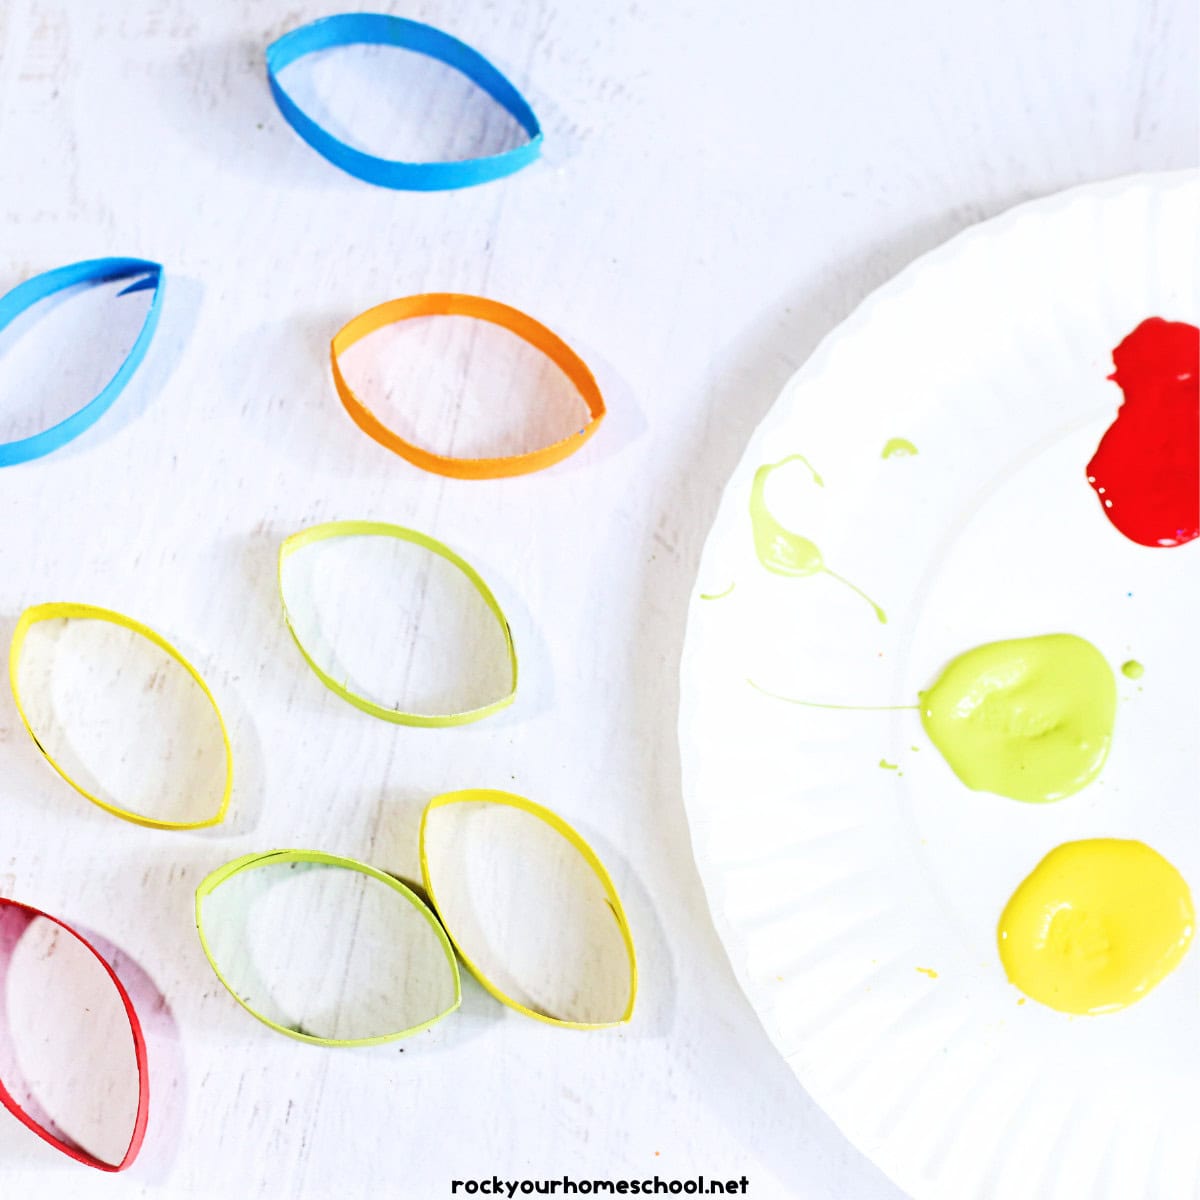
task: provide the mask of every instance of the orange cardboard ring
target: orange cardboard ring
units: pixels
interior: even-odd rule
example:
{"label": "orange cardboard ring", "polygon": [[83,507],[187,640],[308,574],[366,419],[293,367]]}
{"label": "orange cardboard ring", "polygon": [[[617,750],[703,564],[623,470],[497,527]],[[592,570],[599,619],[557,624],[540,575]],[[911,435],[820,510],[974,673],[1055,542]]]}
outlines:
{"label": "orange cardboard ring", "polygon": [[[356,316],[334,335],[331,345],[331,364],[334,383],[341,401],[354,422],[374,440],[424,470],[444,476],[467,479],[491,479],[531,473],[551,466],[577,451],[594,434],[606,412],[602,395],[589,367],[563,340],[537,321],[515,308],[480,296],[452,293],[426,293],[384,302]],[[507,329],[543,353],[563,371],[582,397],[590,417],[585,425],[570,436],[534,451],[497,458],[464,458],[437,454],[409,442],[382,423],[349,386],[340,368],[339,357],[345,350],[381,327],[411,318],[448,315],[473,317]]]}

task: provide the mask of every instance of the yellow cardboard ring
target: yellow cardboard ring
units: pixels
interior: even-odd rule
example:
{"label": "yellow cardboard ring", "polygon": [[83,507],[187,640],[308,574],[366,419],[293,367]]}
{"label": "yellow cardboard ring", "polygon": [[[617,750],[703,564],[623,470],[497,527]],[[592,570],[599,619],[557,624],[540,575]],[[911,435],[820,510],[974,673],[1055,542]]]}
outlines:
{"label": "yellow cardboard ring", "polygon": [[[30,607],[21,614],[14,630],[9,653],[9,676],[16,709],[26,730],[49,765],[77,792],[108,813],[143,827],[170,830],[191,830],[211,827],[223,822],[228,809],[233,789],[233,761],[231,745],[223,716],[209,687],[198,671],[178,650],[152,629],[118,612],[101,607],[69,602],[51,602]],[[23,704],[18,681],[19,662],[27,633],[34,624],[50,619],[78,619],[103,621],[132,631],[153,644],[184,668],[209,702],[217,719],[223,742],[226,766],[224,789],[215,815],[205,820],[193,822],[170,822],[144,816],[113,804],[92,793],[71,777],[42,744],[32,726]]]}
{"label": "yellow cardboard ring", "polygon": [[[202,880],[196,891],[195,922],[202,949],[215,975],[239,1005],[259,1021],[276,1031],[301,1042],[332,1047],[345,1047],[377,1045],[401,1039],[426,1030],[457,1009],[461,1003],[461,982],[451,943],[435,915],[416,893],[397,879],[374,867],[353,859],[311,850],[277,850],[248,854],[219,867]],[[206,937],[203,920],[203,902],[217,888],[239,873],[268,866],[290,863],[310,863],[358,872],[382,883],[400,895],[422,914],[434,932],[443,951],[453,980],[454,996],[452,1004],[444,1011],[419,1024],[394,1032],[373,1037],[349,1039],[327,1039],[275,1022],[251,1006],[232,986],[221,970]]]}
{"label": "yellow cardboard ring", "polygon": [[[509,706],[515,699],[518,681],[518,661],[510,626],[497,600],[480,575],[463,559],[442,542],[418,531],[389,523],[361,520],[344,520],[320,524],[290,535],[280,546],[278,565],[278,587],[286,625],[306,662],[327,688],[361,711],[392,723],[417,727],[450,727],[478,721]],[[323,540],[351,536],[386,536],[413,543],[450,562],[470,581],[496,620],[501,630],[511,671],[511,686],[508,692],[497,700],[477,708],[450,714],[424,714],[404,712],[379,704],[351,690],[323,669],[311,655],[294,627],[283,582],[284,563],[291,554],[304,547]]]}
{"label": "yellow cardboard ring", "polygon": [[[430,902],[463,963],[483,987],[505,1006],[536,1020],[559,1027],[583,1030],[612,1028],[629,1022],[634,1011],[638,982],[636,954],[631,931],[618,893],[604,865],[589,845],[575,829],[554,812],[520,795],[493,789],[465,789],[439,795],[430,800],[422,814],[419,834],[422,881]],[[525,1006],[502,991],[469,956],[446,921],[438,902],[428,860],[427,827],[430,815],[437,809],[460,803],[480,803],[502,805],[528,813],[550,826],[572,846],[588,864],[601,884],[619,930],[627,953],[630,973],[629,998],[623,1014],[617,1020],[602,1022],[579,1022],[556,1018]]]}

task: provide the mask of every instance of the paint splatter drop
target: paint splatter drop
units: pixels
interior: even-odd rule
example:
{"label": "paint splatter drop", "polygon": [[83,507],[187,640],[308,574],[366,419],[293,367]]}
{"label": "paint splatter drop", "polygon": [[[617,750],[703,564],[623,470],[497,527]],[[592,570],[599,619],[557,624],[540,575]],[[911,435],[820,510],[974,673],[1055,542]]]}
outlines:
{"label": "paint splatter drop", "polygon": [[886,459],[894,457],[903,457],[916,456],[918,452],[917,447],[911,442],[903,438],[895,437],[888,440],[883,449],[881,458]]}
{"label": "paint splatter drop", "polygon": [[1116,419],[1106,432],[1087,467],[1087,479],[1096,492],[1106,516],[1119,531],[1135,543],[1151,547],[1170,547],[1184,544],[1200,535],[1200,328],[1155,317],[1144,321],[1113,350],[1114,372],[1111,376],[1124,393]]}
{"label": "paint splatter drop", "polygon": [[1144,998],[1176,968],[1189,947],[1195,923],[1193,901],[1185,880],[1169,862],[1143,842],[1117,839],[1092,839],[1067,843],[1050,852],[1016,890],[1001,916],[997,932],[999,953],[1009,980],[1029,997],[1058,1011],[1076,1014],[1098,1014],[1122,1009]]}
{"label": "paint splatter drop", "polygon": [[1136,660],[1131,659],[1122,664],[1121,669],[1123,675],[1132,680],[1140,679],[1144,674],[1144,668],[1143,664]]}
{"label": "paint splatter drop", "polygon": [[736,581],[730,583],[728,587],[722,591],[717,593],[700,593],[700,599],[708,601],[717,600],[725,597],[731,594],[734,590],[736,586]]}
{"label": "paint splatter drop", "polygon": [[776,574],[794,577],[802,577],[824,573],[851,589],[872,607],[880,623],[888,622],[884,610],[854,584],[826,567],[821,552],[814,542],[785,528],[773,515],[766,504],[765,493],[767,481],[772,472],[792,462],[802,462],[808,469],[815,484],[823,488],[824,481],[803,455],[795,454],[774,463],[761,465],[754,475],[749,506],[756,554],[762,566]]}
{"label": "paint splatter drop", "polygon": [[1062,799],[1082,789],[1099,774],[1109,750],[1116,708],[1116,682],[1109,664],[1091,643],[1074,635],[1055,634],[989,643],[955,657],[928,691],[921,694],[921,717],[926,733],[960,780],[970,788],[1029,802],[1048,802]]}
{"label": "paint splatter drop", "polygon": [[932,968],[922,967],[916,967],[915,970],[931,979],[938,979],[938,972]]}
{"label": "paint splatter drop", "polygon": [[881,769],[892,770],[898,770],[898,764],[889,762],[885,759],[881,758],[878,765]]}

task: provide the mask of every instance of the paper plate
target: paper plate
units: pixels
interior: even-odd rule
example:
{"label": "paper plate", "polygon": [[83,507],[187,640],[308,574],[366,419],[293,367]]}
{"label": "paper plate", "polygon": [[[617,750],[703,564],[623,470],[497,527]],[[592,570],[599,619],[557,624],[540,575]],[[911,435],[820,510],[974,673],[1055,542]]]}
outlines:
{"label": "paper plate", "polygon": [[[1138,837],[1167,856],[1200,894],[1200,664],[1197,651],[1200,543],[1152,550],[1129,543],[1104,517],[1084,470],[1121,397],[1109,375],[1112,348],[1148,315],[1200,323],[1197,283],[1200,176],[1190,173],[1116,180],[1024,205],[962,234],[873,294],[788,383],[729,483],[702,558],[683,657],[680,731],[685,793],[695,852],[716,924],[747,996],[799,1080],[863,1151],[915,1198],[1196,1198],[1200,1185],[1200,949],[1140,1004],[1100,1017],[1069,1017],[1022,998],[1006,979],[996,952],[996,921],[1010,894],[1046,852],[1065,841],[1096,836]],[[1119,698],[1113,748],[1099,780],[1058,804],[1025,804],[963,787],[924,735],[917,712],[801,708],[766,696],[746,682],[792,697],[845,705],[910,705],[952,656],[989,640],[1056,632],[1089,638],[1115,667],[1132,658],[1146,666],[1138,682],[1117,674]],[[771,475],[769,507],[784,526],[813,539],[828,567],[886,609],[885,625],[861,596],[829,573],[789,579],[762,569],[754,552],[748,505],[757,467],[804,454],[824,486],[799,461]],[[890,438],[911,440],[918,455],[882,457]]]}

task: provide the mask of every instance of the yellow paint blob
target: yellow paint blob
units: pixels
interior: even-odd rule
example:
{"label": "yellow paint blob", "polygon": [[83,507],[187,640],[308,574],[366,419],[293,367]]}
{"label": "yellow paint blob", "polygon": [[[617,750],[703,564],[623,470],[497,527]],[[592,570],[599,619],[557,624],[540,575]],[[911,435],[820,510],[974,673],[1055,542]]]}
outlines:
{"label": "yellow paint blob", "polygon": [[1185,880],[1162,856],[1139,840],[1094,839],[1067,843],[1050,852],[1013,894],[1001,917],[998,929],[999,953],[1009,980],[1029,997],[1059,1011],[1076,1014],[1097,1014],[1122,1009],[1144,998],[1180,963],[1192,939],[1195,921],[1193,901]]}
{"label": "yellow paint blob", "polygon": [[932,968],[922,967],[916,967],[915,970],[931,979],[938,979],[938,972]]}
{"label": "yellow paint blob", "polygon": [[1132,680],[1141,679],[1144,673],[1144,668],[1142,664],[1136,660],[1129,660],[1122,664],[1121,669],[1123,675]]}
{"label": "yellow paint blob", "polygon": [[823,487],[825,482],[803,455],[795,454],[773,463],[762,465],[757,469],[753,480],[749,505],[755,549],[761,565],[774,573],[787,576],[800,577],[824,573],[851,589],[871,605],[880,623],[887,623],[885,611],[854,584],[831,570],[825,565],[821,551],[813,541],[784,527],[774,516],[767,505],[765,496],[767,480],[773,472],[793,462],[801,462],[808,470],[816,486]]}
{"label": "yellow paint blob", "polygon": [[888,440],[883,449],[881,458],[888,459],[894,457],[914,456],[918,454],[916,446],[909,440],[899,437],[895,437]]}
{"label": "yellow paint blob", "polygon": [[1116,708],[1116,684],[1110,665],[1091,643],[1074,635],[1058,634],[988,643],[956,657],[928,691],[921,693],[921,717],[926,733],[960,780],[969,787],[1028,802],[1058,801],[1080,790],[1098,775],[1108,754]]}

